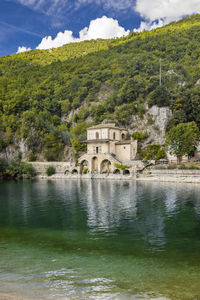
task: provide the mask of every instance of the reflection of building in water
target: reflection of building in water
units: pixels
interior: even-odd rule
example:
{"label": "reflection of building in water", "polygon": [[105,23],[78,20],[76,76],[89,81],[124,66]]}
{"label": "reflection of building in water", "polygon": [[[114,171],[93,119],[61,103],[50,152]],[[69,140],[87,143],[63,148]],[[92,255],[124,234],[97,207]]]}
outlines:
{"label": "reflection of building in water", "polygon": [[120,224],[123,219],[131,218],[132,220],[136,214],[136,184],[128,182],[118,182],[92,181],[88,183],[87,204],[88,224],[89,228],[93,231],[103,230],[108,231],[113,228],[117,228]]}
{"label": "reflection of building in water", "polygon": [[161,187],[160,189],[160,183],[138,183],[138,197],[144,199],[138,202],[137,206],[138,208],[137,212],[140,217],[142,221],[137,224],[138,230],[144,240],[148,242],[154,250],[159,249],[165,246],[166,242],[165,229],[165,207],[164,202],[165,196]]}

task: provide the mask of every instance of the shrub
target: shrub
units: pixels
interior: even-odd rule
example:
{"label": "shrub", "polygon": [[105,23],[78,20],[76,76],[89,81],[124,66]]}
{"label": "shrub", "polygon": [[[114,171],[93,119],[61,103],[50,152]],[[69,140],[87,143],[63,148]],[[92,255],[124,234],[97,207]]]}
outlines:
{"label": "shrub", "polygon": [[136,131],[138,132],[134,132],[132,135],[133,138],[139,142],[144,140],[149,137],[149,134],[146,132]]}
{"label": "shrub", "polygon": [[188,169],[188,168],[185,164],[181,164],[183,165],[178,166],[178,169]]}
{"label": "shrub", "polygon": [[22,162],[17,158],[13,160],[12,160],[9,166],[8,167],[7,171],[7,175],[13,178],[18,179],[27,178],[25,179],[30,179],[36,176],[36,172],[32,165],[28,163]]}
{"label": "shrub", "polygon": [[88,173],[88,169],[86,168],[83,169],[83,174],[87,174]]}
{"label": "shrub", "polygon": [[122,170],[123,172],[126,168],[127,169],[131,168],[131,166],[123,165],[115,163],[116,164],[114,164],[116,168]]}
{"label": "shrub", "polygon": [[199,166],[194,164],[187,165],[183,164],[182,163],[179,167],[178,165],[178,169],[182,169],[185,170],[183,169],[188,170],[199,170]]}
{"label": "shrub", "polygon": [[34,168],[31,164],[25,163],[21,163],[22,165],[22,178],[30,179],[36,176],[36,172]]}
{"label": "shrub", "polygon": [[149,114],[147,118],[148,124],[152,125],[154,123],[153,116]]}
{"label": "shrub", "polygon": [[36,161],[36,155],[32,153],[31,153],[28,158],[29,163],[30,162],[32,162]]}
{"label": "shrub", "polygon": [[46,170],[46,172],[47,176],[51,176],[55,174],[56,172],[55,168],[53,166],[49,166]]}
{"label": "shrub", "polygon": [[175,164],[171,164],[166,167],[169,169],[176,169],[177,167],[177,165]]}
{"label": "shrub", "polygon": [[161,148],[162,149],[159,149],[156,155],[156,160],[162,159],[166,157],[166,155],[165,150]]}

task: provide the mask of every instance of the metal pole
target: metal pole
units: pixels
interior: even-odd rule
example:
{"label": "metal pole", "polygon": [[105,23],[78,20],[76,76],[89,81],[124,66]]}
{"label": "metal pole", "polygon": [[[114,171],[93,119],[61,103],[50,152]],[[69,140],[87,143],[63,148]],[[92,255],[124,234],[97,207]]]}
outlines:
{"label": "metal pole", "polygon": [[161,62],[162,60],[160,58],[160,87],[162,84],[162,67]]}

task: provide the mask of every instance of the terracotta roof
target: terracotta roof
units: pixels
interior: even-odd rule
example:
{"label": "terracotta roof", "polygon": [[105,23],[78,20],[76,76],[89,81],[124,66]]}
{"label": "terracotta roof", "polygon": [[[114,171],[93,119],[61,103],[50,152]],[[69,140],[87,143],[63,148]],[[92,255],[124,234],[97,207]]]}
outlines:
{"label": "terracotta roof", "polygon": [[114,129],[122,130],[129,131],[125,128],[121,128],[114,125],[116,124],[112,123],[108,123],[110,124],[99,124],[88,128],[88,130],[95,129],[109,128]]}

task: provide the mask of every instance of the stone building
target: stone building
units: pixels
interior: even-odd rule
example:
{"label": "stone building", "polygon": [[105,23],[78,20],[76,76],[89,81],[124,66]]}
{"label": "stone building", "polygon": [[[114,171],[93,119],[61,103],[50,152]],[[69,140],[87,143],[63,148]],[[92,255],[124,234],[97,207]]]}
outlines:
{"label": "stone building", "polygon": [[[137,152],[137,141],[133,140],[127,140],[128,134],[127,129],[118,127],[113,123],[109,124],[102,124],[91,127],[87,129],[87,140],[85,141],[87,144],[87,153],[79,158],[80,173],[83,173],[87,171],[90,173],[102,174],[107,173],[112,173],[117,174],[121,171],[117,169],[116,164],[127,165],[131,165],[131,162],[135,159]],[[128,169],[123,171],[125,172],[130,173]]]}

